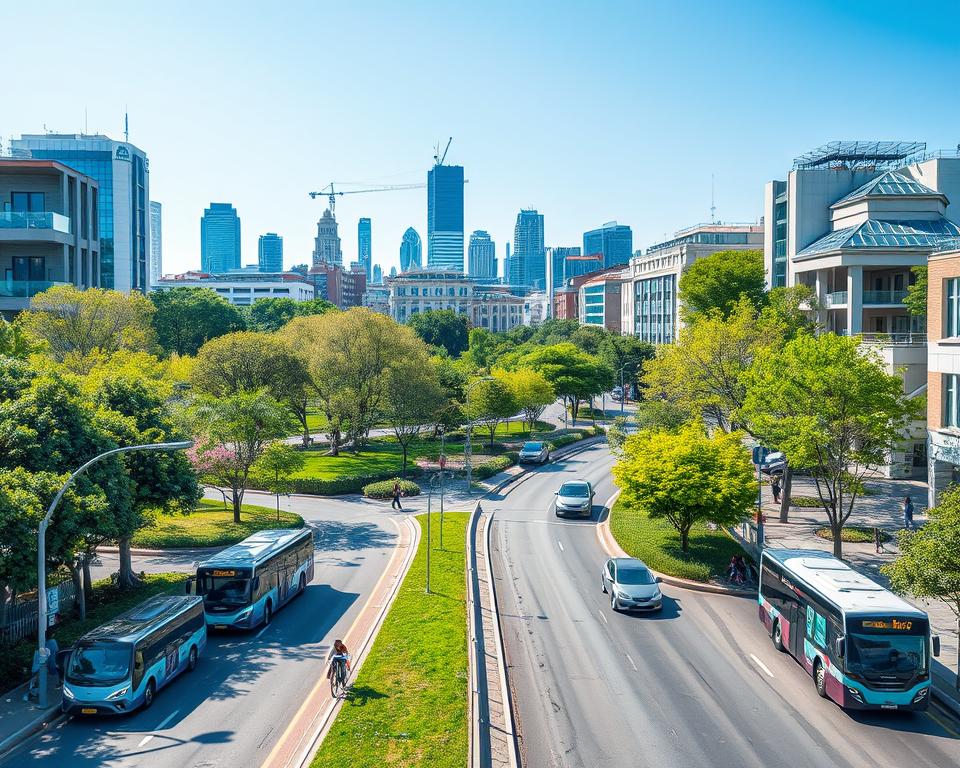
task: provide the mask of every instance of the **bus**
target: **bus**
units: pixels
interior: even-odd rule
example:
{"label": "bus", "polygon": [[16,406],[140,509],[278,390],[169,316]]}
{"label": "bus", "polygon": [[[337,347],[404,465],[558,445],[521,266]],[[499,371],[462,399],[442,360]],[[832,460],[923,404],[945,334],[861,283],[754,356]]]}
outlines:
{"label": "bus", "polygon": [[930,657],[939,655],[939,637],[931,635],[928,615],[824,551],[777,549],[763,549],[760,566],[759,616],[778,650],[790,653],[813,678],[818,694],[850,709],[924,710],[929,706],[931,680]]}
{"label": "bus", "polygon": [[195,579],[188,580],[187,591],[202,596],[208,627],[218,630],[231,629],[249,629],[270,623],[274,612],[298,594],[302,594],[314,575],[314,553],[313,532],[309,527],[295,530],[262,530],[235,545],[227,548],[198,565]]}
{"label": "bus", "polygon": [[61,707],[63,712],[84,715],[122,714],[151,706],[156,693],[184,670],[193,671],[208,639],[202,599],[193,596],[157,595],[80,637],[66,661]]}

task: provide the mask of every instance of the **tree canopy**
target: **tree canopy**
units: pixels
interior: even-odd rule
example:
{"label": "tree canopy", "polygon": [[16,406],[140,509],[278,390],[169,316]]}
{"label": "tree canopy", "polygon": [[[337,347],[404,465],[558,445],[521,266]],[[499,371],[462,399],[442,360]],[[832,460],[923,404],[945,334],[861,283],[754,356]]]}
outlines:
{"label": "tree canopy", "polygon": [[468,332],[469,326],[466,316],[460,314],[448,309],[441,310],[430,310],[414,314],[407,323],[424,342],[430,345],[445,349],[451,357],[458,357],[468,349]]}
{"label": "tree canopy", "polygon": [[678,288],[681,316],[688,321],[697,316],[717,311],[725,318],[745,296],[758,311],[766,304],[765,275],[762,250],[725,250],[716,252],[695,261],[681,276]]}
{"label": "tree canopy", "polygon": [[268,332],[273,332],[278,330],[295,317],[300,317],[323,314],[332,310],[336,310],[336,306],[330,302],[322,299],[314,299],[303,302],[298,302],[288,297],[270,297],[256,300],[250,308],[250,325],[252,329]]}
{"label": "tree canopy", "polygon": [[165,352],[181,355],[195,355],[204,343],[225,334],[245,329],[245,323],[241,310],[219,295],[212,288],[180,286],[165,290],[155,290],[148,295],[156,308],[152,320],[158,343]]}
{"label": "tree canopy", "polygon": [[516,367],[531,369],[539,372],[553,387],[555,395],[570,403],[573,420],[576,421],[580,403],[603,392],[612,386],[613,371],[597,357],[582,351],[570,341],[533,350],[516,360]]}
{"label": "tree canopy", "polygon": [[914,266],[911,271],[915,276],[915,282],[907,287],[907,294],[903,302],[907,307],[910,314],[916,317],[921,317],[927,315],[928,275],[928,266]]}

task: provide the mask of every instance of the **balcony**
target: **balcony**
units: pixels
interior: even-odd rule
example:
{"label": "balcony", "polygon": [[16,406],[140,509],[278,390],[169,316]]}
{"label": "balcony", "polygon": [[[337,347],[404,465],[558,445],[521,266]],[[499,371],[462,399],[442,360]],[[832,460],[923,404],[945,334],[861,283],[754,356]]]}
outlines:
{"label": "balcony", "polygon": [[824,302],[825,308],[829,308],[842,306],[846,306],[848,302],[848,291],[838,291],[832,293],[826,294]]}
{"label": "balcony", "polygon": [[907,294],[907,290],[865,290],[863,293],[863,305],[902,305]]}
{"label": "balcony", "polygon": [[0,230],[51,230],[67,234],[71,233],[70,220],[67,216],[53,212],[20,212],[6,211],[0,213]]}
{"label": "balcony", "polygon": [[0,282],[0,299],[23,298],[29,298],[54,286],[60,286],[67,285],[69,283],[53,281],[30,281],[6,280]]}

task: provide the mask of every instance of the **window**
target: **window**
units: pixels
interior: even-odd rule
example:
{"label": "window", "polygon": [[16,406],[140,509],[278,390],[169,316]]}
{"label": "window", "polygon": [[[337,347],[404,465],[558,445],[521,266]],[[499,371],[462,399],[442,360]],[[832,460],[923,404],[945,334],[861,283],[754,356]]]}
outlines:
{"label": "window", "polygon": [[946,281],[946,320],[943,332],[943,337],[946,338],[960,336],[960,278],[953,278]]}
{"label": "window", "polygon": [[958,392],[960,392],[960,375],[954,374],[944,374],[943,389],[944,406],[943,419],[943,425],[949,427],[960,427],[960,398],[958,398]]}
{"label": "window", "polygon": [[40,192],[17,192],[11,192],[11,208],[13,212],[41,212],[45,210],[44,194]]}

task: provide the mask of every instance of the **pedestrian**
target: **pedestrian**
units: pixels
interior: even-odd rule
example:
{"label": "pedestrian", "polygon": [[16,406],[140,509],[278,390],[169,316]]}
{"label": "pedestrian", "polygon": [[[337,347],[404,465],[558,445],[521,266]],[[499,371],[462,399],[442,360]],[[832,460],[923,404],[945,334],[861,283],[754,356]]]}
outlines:
{"label": "pedestrian", "polygon": [[391,505],[392,509],[403,511],[403,509],[400,501],[401,495],[401,490],[399,480],[395,480],[393,488],[393,499]]}
{"label": "pedestrian", "polygon": [[875,549],[877,554],[884,553],[885,549],[883,545],[882,533],[880,527],[874,527],[874,537]]}
{"label": "pedestrian", "polygon": [[775,504],[780,504],[781,496],[781,490],[780,479],[779,475],[774,475],[771,484],[771,488]]}
{"label": "pedestrian", "polygon": [[906,495],[904,499],[903,509],[904,519],[904,527],[909,530],[913,530],[913,520],[914,506],[910,496]]}

